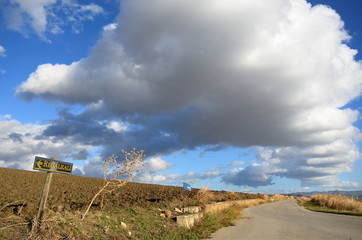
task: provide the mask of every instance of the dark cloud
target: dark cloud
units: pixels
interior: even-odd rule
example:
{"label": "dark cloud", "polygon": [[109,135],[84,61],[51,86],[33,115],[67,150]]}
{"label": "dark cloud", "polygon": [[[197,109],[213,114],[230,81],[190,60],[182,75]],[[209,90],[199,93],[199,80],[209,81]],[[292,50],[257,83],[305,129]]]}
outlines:
{"label": "dark cloud", "polygon": [[121,149],[128,149],[135,148],[145,150],[148,156],[162,153],[163,154],[170,153],[183,148],[185,144],[182,144],[180,137],[175,131],[170,129],[171,127],[166,116],[165,118],[158,116],[154,118],[147,118],[138,114],[137,116],[125,115],[124,119],[135,124],[129,126],[128,130],[122,131],[116,131],[106,124],[112,122],[112,118],[106,118],[102,115],[91,115],[87,110],[80,115],[75,115],[64,109],[60,113],[60,118],[52,122],[43,132],[40,138],[47,138],[51,137],[54,141],[61,141],[70,138],[74,141],[85,145],[96,146],[104,146],[102,157],[107,157],[113,154],[119,155]]}
{"label": "dark cloud", "polygon": [[83,149],[79,151],[70,155],[70,157],[74,160],[86,160],[89,156],[89,154],[87,150]]}
{"label": "dark cloud", "polygon": [[272,177],[269,172],[269,168],[267,170],[265,165],[253,165],[240,170],[235,169],[228,174],[223,176],[222,178],[225,183],[241,186],[246,186],[255,187],[271,185],[273,184],[272,179]]}
{"label": "dark cloud", "polygon": [[15,142],[23,143],[21,142],[23,142],[22,139],[22,135],[14,132],[10,134],[9,133],[8,137]]}

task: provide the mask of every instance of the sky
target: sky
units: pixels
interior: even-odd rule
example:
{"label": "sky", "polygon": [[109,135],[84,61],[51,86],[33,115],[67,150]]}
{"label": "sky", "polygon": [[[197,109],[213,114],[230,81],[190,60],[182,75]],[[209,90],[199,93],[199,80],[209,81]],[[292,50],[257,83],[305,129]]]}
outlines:
{"label": "sky", "polygon": [[361,16],[362,2],[358,0],[182,0],[115,0],[93,1],[61,0],[0,0],[0,167],[32,170],[35,155],[74,163],[73,175],[103,177],[102,164],[110,155],[134,148],[145,151],[147,164],[137,178],[138,182],[181,186],[184,181],[197,189],[206,186],[213,190],[278,193],[330,190],[362,190],[362,123],[361,116],[362,98],[362,47]]}

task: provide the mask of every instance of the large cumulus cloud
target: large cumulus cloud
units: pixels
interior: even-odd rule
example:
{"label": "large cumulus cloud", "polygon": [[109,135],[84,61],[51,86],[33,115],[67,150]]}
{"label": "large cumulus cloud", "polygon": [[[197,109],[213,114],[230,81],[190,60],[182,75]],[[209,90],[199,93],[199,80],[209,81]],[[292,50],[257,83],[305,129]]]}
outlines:
{"label": "large cumulus cloud", "polygon": [[[45,130],[43,134],[60,138],[75,135],[68,128],[76,123],[71,118],[79,119],[79,126],[73,129],[83,141],[92,144],[104,144],[110,140],[130,144],[145,145],[152,154],[167,153],[181,149],[193,149],[198,146],[227,145],[240,147],[261,146],[278,154],[269,161],[263,159],[261,165],[257,164],[224,177],[225,182],[240,185],[251,175],[257,180],[244,184],[251,186],[271,184],[271,176],[283,176],[299,179],[305,183],[313,181],[322,183],[326,179],[334,179],[337,174],[349,170],[359,154],[355,141],[360,137],[360,131],[352,125],[360,115],[357,110],[342,108],[348,103],[360,95],[362,87],[362,65],[354,59],[356,51],[349,48],[347,44],[349,37],[338,14],[331,8],[319,5],[313,7],[304,0],[273,0],[269,1],[253,0],[209,0],[187,1],[137,0],[123,2],[121,14],[116,23],[105,28],[100,39],[88,57],[68,65],[60,64],[44,64],[39,66],[17,90],[17,95],[29,101],[35,98],[89,106],[98,105],[101,110],[96,114],[100,121],[81,117],[89,111],[76,116],[64,115]],[[129,128],[121,132],[95,136],[97,132],[104,133],[101,129],[86,129],[90,122],[109,130],[99,123],[111,117]],[[254,176],[254,168],[261,169],[267,175]]]}

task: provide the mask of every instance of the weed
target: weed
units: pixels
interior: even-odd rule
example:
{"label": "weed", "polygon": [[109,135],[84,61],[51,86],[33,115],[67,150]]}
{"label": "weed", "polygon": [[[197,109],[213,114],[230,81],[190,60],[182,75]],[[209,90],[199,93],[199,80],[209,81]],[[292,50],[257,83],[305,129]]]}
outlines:
{"label": "weed", "polygon": [[63,227],[62,228],[66,226],[66,223],[64,222],[59,222],[58,225],[59,227]]}
{"label": "weed", "polygon": [[165,203],[159,203],[158,207],[159,205],[159,208],[164,209],[168,208],[168,205]]}
{"label": "weed", "polygon": [[102,235],[98,233],[90,232],[91,237],[94,239],[102,239]]}
{"label": "weed", "polygon": [[134,208],[129,208],[125,210],[127,212],[134,215],[138,213],[137,212]]}

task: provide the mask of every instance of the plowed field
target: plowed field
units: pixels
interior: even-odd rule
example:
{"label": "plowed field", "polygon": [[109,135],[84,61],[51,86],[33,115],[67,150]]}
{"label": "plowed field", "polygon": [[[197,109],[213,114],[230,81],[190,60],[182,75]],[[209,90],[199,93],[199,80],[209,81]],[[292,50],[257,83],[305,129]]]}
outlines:
{"label": "plowed field", "polygon": [[[2,168],[0,168],[0,218],[4,218],[12,215],[19,215],[25,217],[32,217],[36,214],[39,204],[46,173]],[[126,185],[104,196],[103,203],[99,197],[94,203],[92,209],[99,209],[101,205],[105,207],[120,206],[142,205],[151,202],[168,202],[176,200],[188,201],[192,201],[197,194],[199,190],[195,189],[189,192],[180,187],[135,183],[127,183]],[[59,174],[54,174],[51,185],[47,205],[47,209],[55,212],[70,211],[76,211],[84,209],[97,191],[102,187],[103,179],[76,176]],[[212,191],[212,202],[222,201],[261,197],[260,196],[240,193],[233,193],[222,191]]]}

